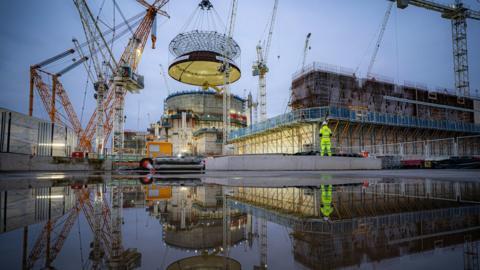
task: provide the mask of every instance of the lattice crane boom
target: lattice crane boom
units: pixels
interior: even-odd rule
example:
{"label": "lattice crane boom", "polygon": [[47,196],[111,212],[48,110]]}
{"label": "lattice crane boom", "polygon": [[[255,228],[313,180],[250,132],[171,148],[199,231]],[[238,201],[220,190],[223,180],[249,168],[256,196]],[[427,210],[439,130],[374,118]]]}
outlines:
{"label": "lattice crane boom", "polygon": [[379,50],[381,45],[386,28],[387,25],[390,17],[391,12],[394,2],[390,2],[385,13],[381,26],[377,41],[374,47],[374,51],[367,70],[367,78],[371,78],[371,73]]}
{"label": "lattice crane boom", "polygon": [[452,33],[453,51],[454,63],[455,85],[457,93],[460,99],[465,96],[470,96],[470,91],[469,76],[468,53],[466,23],[466,19],[480,20],[480,12],[466,8],[460,0],[455,0],[455,3],[451,5],[447,5],[428,0],[389,0],[397,3],[397,7],[402,9],[406,8],[409,4],[441,13],[442,18],[450,19],[452,23]]}
{"label": "lattice crane boom", "polygon": [[271,17],[269,23],[269,31],[266,38],[263,43],[260,41],[256,48],[257,54],[257,59],[253,66],[253,76],[259,76],[258,91],[258,97],[260,109],[260,121],[265,121],[267,118],[267,103],[266,96],[267,92],[266,87],[266,75],[269,70],[267,64],[271,43],[275,22],[277,12],[278,8],[278,0],[275,0],[273,8]]}
{"label": "lattice crane boom", "polygon": [[[159,14],[169,17],[161,8],[170,1],[167,0],[157,0],[152,5],[148,5],[145,1],[137,1],[145,6],[148,6],[147,12],[136,29],[118,62],[118,66],[130,65],[132,71],[136,71],[152,26],[155,20],[156,15]],[[120,90],[118,86],[110,83],[106,92],[106,97],[103,103],[105,110],[104,135],[104,145],[105,145],[113,128],[113,125],[115,110],[120,108],[126,92]],[[87,150],[91,149],[91,143],[95,134],[94,128],[96,125],[97,117],[97,113],[95,110],[91,116],[83,133],[80,140],[80,148]],[[117,121],[123,121],[122,117],[117,117]],[[154,45],[154,39],[152,39],[152,48]],[[123,123],[118,124],[123,125]]]}

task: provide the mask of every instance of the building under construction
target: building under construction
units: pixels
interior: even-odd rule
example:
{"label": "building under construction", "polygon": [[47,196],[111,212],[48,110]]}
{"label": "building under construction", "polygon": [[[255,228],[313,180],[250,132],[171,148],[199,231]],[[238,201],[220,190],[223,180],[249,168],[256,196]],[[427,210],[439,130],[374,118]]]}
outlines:
{"label": "building under construction", "polygon": [[[316,63],[314,63],[293,75],[290,105],[292,112],[272,118],[249,127],[234,131],[230,135],[229,140],[235,147],[235,151],[240,154],[257,153],[295,153],[318,149],[318,125],[327,118],[334,135],[332,142],[338,152],[359,152],[366,149],[375,152],[387,151],[386,145],[408,143],[401,149],[395,149],[406,154],[423,154],[436,149],[429,149],[423,144],[414,142],[447,138],[462,137],[461,145],[450,145],[448,151],[460,154],[480,148],[479,137],[467,137],[480,134],[480,99],[476,97],[459,96],[446,89],[429,90],[426,86],[412,83],[396,84],[391,80],[379,76],[368,79],[357,78],[352,70]],[[381,145],[383,149],[373,149],[371,147]]]}
{"label": "building under construction", "polygon": [[[156,139],[168,141],[173,144],[173,154],[213,155],[222,153],[223,101],[222,96],[213,91],[207,91],[200,90],[194,91],[179,92],[169,95],[165,100],[165,111],[160,121],[152,125],[151,132],[153,132]],[[231,95],[231,105],[229,113],[230,121],[230,128],[235,129],[246,127],[246,119],[244,107],[245,100],[236,95]]]}

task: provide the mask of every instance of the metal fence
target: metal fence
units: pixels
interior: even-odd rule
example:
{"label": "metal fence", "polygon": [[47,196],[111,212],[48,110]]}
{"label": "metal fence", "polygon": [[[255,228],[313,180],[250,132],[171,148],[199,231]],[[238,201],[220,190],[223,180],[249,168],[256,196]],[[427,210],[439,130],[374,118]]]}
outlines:
{"label": "metal fence", "polygon": [[[333,154],[368,154],[370,156],[395,156],[404,159],[410,159],[414,158],[425,159],[440,159],[455,156],[480,156],[480,135],[467,136],[430,140],[416,141],[397,143],[347,147],[340,146],[336,146],[334,141],[331,149]],[[320,151],[319,147],[315,148],[312,144],[305,144],[301,146],[283,146],[277,150],[274,146],[262,145],[253,145],[243,144],[232,148],[232,155],[245,154],[294,154],[303,152]],[[251,151],[245,151],[246,148]]]}
{"label": "metal fence", "polygon": [[360,123],[378,124],[382,125],[408,127],[413,128],[420,128],[473,133],[480,133],[480,125],[471,123],[457,121],[437,120],[425,119],[416,117],[374,112],[360,112],[344,108],[330,107],[319,107],[315,108],[300,109],[268,119],[268,120],[243,128],[231,131],[229,135],[229,140],[234,140],[243,137],[261,133],[266,131],[295,123],[307,121],[318,121],[323,120],[328,114],[328,118]]}
{"label": "metal fence", "polygon": [[77,138],[73,130],[64,126],[46,121],[8,110],[0,108],[0,152],[45,156],[70,156],[77,143]]}
{"label": "metal fence", "polygon": [[480,156],[480,135],[471,135],[473,136],[468,136],[448,138],[429,140],[407,142],[399,143],[362,146],[348,147],[336,147],[335,151],[340,154],[359,153],[365,152],[372,156],[399,156],[403,158],[446,158],[454,156]]}

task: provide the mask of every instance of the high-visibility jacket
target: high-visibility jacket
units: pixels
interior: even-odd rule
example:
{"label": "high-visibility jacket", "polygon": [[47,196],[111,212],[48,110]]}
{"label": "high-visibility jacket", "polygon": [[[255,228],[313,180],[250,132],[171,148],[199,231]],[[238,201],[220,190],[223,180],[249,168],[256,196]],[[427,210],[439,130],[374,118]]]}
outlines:
{"label": "high-visibility jacket", "polygon": [[328,218],[333,211],[334,210],[332,204],[332,195],[333,187],[331,184],[327,186],[329,187],[325,187],[325,185],[321,185],[321,209],[320,209],[323,215]]}
{"label": "high-visibility jacket", "polygon": [[320,130],[319,132],[322,139],[326,139],[327,138],[329,139],[331,137],[332,133],[331,129],[327,126],[329,125],[323,125]]}

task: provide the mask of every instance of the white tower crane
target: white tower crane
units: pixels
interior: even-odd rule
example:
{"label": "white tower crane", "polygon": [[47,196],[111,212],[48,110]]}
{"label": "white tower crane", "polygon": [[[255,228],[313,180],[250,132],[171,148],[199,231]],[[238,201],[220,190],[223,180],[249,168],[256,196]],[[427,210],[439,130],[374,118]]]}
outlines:
{"label": "white tower crane", "polygon": [[[97,120],[95,141],[97,154],[103,154],[104,142],[104,95],[108,87],[106,83],[106,77],[105,73],[102,69],[102,62],[109,68],[112,74],[114,73],[117,66],[117,64],[109,47],[101,31],[97,24],[97,22],[85,0],[75,0],[74,3],[79,13],[85,35],[96,75],[94,86],[96,92],[95,96],[97,101]],[[83,54],[79,45],[78,42],[74,41],[76,47],[80,54]],[[99,51],[103,59],[101,63],[95,53]],[[107,54],[103,51],[105,47]]]}
{"label": "white tower crane", "polygon": [[266,40],[263,41],[263,45],[261,41],[260,41],[256,48],[257,54],[257,60],[253,65],[252,69],[253,76],[259,76],[259,81],[258,95],[260,110],[260,121],[264,121],[267,119],[266,82],[266,74],[269,70],[267,64],[268,57],[269,53],[275,20],[278,7],[278,0],[275,0],[271,18],[269,26],[269,31]]}
{"label": "white tower crane", "polygon": [[230,83],[230,65],[229,61],[231,52],[230,51],[230,46],[235,25],[237,9],[237,0],[232,0],[230,17],[229,20],[229,26],[227,30],[226,39],[227,45],[226,43],[223,59],[223,70],[224,76],[223,99],[223,151],[226,152],[226,147],[230,126],[230,119],[229,115],[230,111]]}
{"label": "white tower crane", "polygon": [[167,96],[170,95],[170,88],[167,80],[166,73],[164,71],[163,65],[161,64],[159,64],[160,68],[160,71],[163,77],[167,93]]}

